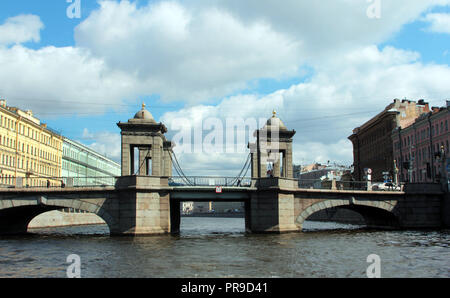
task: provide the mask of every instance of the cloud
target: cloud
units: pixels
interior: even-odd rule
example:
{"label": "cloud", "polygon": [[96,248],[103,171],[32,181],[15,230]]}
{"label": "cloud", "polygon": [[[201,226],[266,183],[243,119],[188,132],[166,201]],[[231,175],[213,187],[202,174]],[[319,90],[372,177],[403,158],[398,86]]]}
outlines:
{"label": "cloud", "polygon": [[327,56],[339,56],[339,53],[346,52],[360,46],[366,46],[383,42],[399,32],[403,26],[418,19],[424,11],[436,6],[450,4],[450,0],[434,0],[430,1],[416,0],[404,0],[388,1],[380,0],[381,8],[381,14],[380,19],[369,18],[367,12],[372,3],[366,0],[336,0],[314,1],[283,0],[282,6],[277,0],[260,1],[256,0],[213,0],[211,5],[222,7],[232,13],[237,18],[250,23],[257,21],[264,21],[271,25],[274,31],[284,33],[294,37],[304,45],[303,59],[318,61]]}
{"label": "cloud", "polygon": [[0,25],[0,46],[3,45],[19,44],[31,41],[36,42],[40,42],[40,31],[44,28],[44,24],[41,21],[39,16],[33,15],[27,14],[29,15],[20,15],[13,17],[7,19],[3,25]]}
{"label": "cloud", "polygon": [[[170,128],[176,119],[186,119],[196,125],[203,124],[201,118],[216,117],[225,123],[227,118],[268,119],[275,108],[289,129],[296,129],[294,159],[298,164],[304,159],[320,161],[329,160],[352,163],[351,146],[347,138],[353,128],[363,123],[385,107],[393,98],[428,99],[435,105],[441,105],[450,92],[446,78],[450,77],[449,65],[423,64],[419,53],[388,47],[379,49],[376,45],[392,37],[406,24],[419,19],[422,14],[435,5],[449,4],[447,0],[426,1],[418,0],[382,1],[381,19],[369,19],[365,13],[370,4],[364,0],[307,1],[285,0],[281,6],[278,0],[256,1],[212,0],[207,2],[187,1],[159,1],[141,5],[128,1],[100,1],[100,7],[83,20],[75,30],[76,46],[60,48],[48,46],[37,49],[26,48],[22,43],[31,41],[38,42],[43,25],[37,16],[18,16],[7,20],[0,27],[0,77],[2,93],[12,102],[26,102],[26,106],[42,117],[47,118],[76,113],[100,113],[129,99],[156,94],[165,100],[183,100],[187,108],[165,114],[160,118]],[[242,155],[213,154],[185,154],[181,158],[193,172],[214,174],[215,168],[237,169],[246,157]],[[260,95],[248,88],[252,82],[266,78],[281,80],[299,77],[299,70],[304,64],[312,68],[312,75],[302,82],[266,95]],[[117,136],[86,131],[86,137],[91,136],[95,148],[117,158],[120,141]],[[427,14],[430,24],[438,23],[436,14]],[[172,130],[168,133],[172,137],[177,133]]]}
{"label": "cloud", "polygon": [[428,13],[423,19],[423,21],[430,23],[430,26],[426,29],[432,32],[450,34],[450,14],[446,13]]}
{"label": "cloud", "polygon": [[38,16],[24,15],[10,18],[1,27],[4,34],[0,34],[6,44],[17,44],[10,48],[0,47],[0,79],[3,83],[2,95],[15,102],[24,103],[41,117],[56,117],[66,113],[81,113],[100,114],[126,100],[134,100],[138,97],[157,94],[166,100],[180,100],[189,105],[203,103],[218,102],[224,97],[239,93],[254,85],[259,79],[268,78],[279,80],[300,76],[299,69],[308,63],[313,71],[322,65],[331,64],[356,48],[364,47],[384,40],[396,32],[406,23],[415,19],[433,4],[442,4],[448,1],[384,1],[382,19],[378,21],[369,19],[366,14],[368,3],[364,1],[330,1],[318,4],[287,0],[281,5],[272,1],[211,1],[207,3],[162,1],[141,5],[128,1],[101,1],[98,9],[93,11],[75,30],[76,46],[59,48],[50,46],[34,50],[16,43],[39,40],[43,25]]}
{"label": "cloud", "polygon": [[91,144],[87,145],[87,146],[99,153],[106,156],[111,159],[120,164],[121,156],[121,139],[120,134],[105,131],[101,132],[91,132],[86,127],[83,131],[83,143],[89,142]]}
{"label": "cloud", "polygon": [[127,1],[102,1],[100,9],[94,12],[75,29],[75,37],[77,46],[90,49],[93,54],[104,59],[111,67],[135,74],[145,87],[144,92],[160,94],[163,99],[174,100],[183,100],[196,103],[225,95],[247,87],[247,82],[260,77],[275,78],[296,75],[299,67],[301,43],[280,32],[273,31],[270,24],[263,22],[256,22],[246,24],[230,15],[227,11],[210,7],[203,9],[194,9],[176,2],[151,2],[146,6],[138,8],[136,3]]}
{"label": "cloud", "polygon": [[121,103],[123,99],[135,97],[136,83],[132,76],[116,71],[105,64],[103,60],[93,57],[89,51],[80,48],[68,47],[59,48],[50,46],[35,50],[19,45],[8,48],[0,48],[0,77],[2,92],[11,104],[21,104],[28,109],[32,109],[39,117],[49,118],[79,113],[101,114],[109,108]]}
{"label": "cloud", "polygon": [[[450,67],[446,65],[422,64],[418,53],[387,47],[380,49],[374,45],[356,49],[344,55],[338,60],[317,65],[317,72],[310,80],[265,96],[251,95],[238,95],[226,98],[216,106],[208,106],[202,105],[189,107],[175,112],[166,113],[161,119],[174,134],[174,124],[180,118],[185,125],[197,126],[211,117],[216,117],[222,121],[224,128],[227,118],[243,118],[269,119],[272,109],[276,109],[280,118],[289,129],[298,131],[294,137],[294,162],[298,164],[316,161],[323,162],[330,160],[349,165],[353,163],[352,144],[347,138],[355,127],[359,126],[384,109],[395,98],[416,100],[424,98],[439,107],[445,104],[444,100],[450,93],[450,87],[446,80],[450,75]],[[241,158],[227,161],[226,153],[219,156],[205,152],[182,153],[186,165],[194,172],[196,167],[204,173],[202,163],[209,159],[211,169],[217,169],[226,163],[229,168],[232,164],[236,170],[241,166],[247,153],[236,154]],[[209,132],[203,132],[204,137]]]}

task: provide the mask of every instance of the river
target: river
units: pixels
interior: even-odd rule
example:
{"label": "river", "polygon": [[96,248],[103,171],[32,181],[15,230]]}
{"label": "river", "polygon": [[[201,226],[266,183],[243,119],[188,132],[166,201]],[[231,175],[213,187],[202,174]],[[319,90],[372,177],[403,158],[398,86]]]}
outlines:
{"label": "river", "polygon": [[66,277],[67,264],[67,256],[77,253],[81,261],[81,277],[140,277],[239,278],[243,277],[264,278],[281,277],[286,278],[319,277],[343,278],[347,277],[366,278],[366,268],[371,264],[367,262],[368,255],[377,254],[381,261],[381,277],[450,277],[450,230],[434,231],[419,230],[405,231],[379,231],[360,229],[362,227],[332,223],[305,222],[304,232],[276,235],[245,234],[243,218],[182,218],[180,236],[124,237],[110,237],[107,225],[58,228],[33,230],[33,234],[15,237],[0,237],[0,277]]}

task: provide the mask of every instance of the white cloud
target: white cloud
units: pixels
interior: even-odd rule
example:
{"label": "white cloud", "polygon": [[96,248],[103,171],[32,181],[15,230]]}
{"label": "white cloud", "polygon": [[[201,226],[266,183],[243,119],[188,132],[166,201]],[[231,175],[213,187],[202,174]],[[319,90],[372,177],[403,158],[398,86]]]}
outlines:
{"label": "white cloud", "polygon": [[209,7],[204,9],[196,10],[175,2],[152,2],[141,8],[136,8],[136,3],[127,1],[102,1],[100,10],[94,12],[74,30],[77,46],[88,48],[97,56],[103,58],[112,67],[135,74],[145,87],[145,93],[158,93],[165,99],[187,100],[196,103],[228,94],[246,87],[247,81],[261,77],[277,78],[296,74],[299,68],[301,43],[292,39],[281,32],[273,31],[270,24],[261,21],[245,24],[240,20],[235,18],[226,11]]}
{"label": "white cloud", "polygon": [[48,118],[78,113],[94,113],[101,114],[108,108],[114,108],[114,104],[121,103],[124,98],[129,98],[135,95],[136,84],[132,76],[111,69],[100,59],[92,57],[88,50],[70,47],[59,48],[51,46],[42,48],[38,50],[29,49],[20,45],[9,48],[0,48],[0,76],[2,95],[6,95],[9,103],[13,105],[20,104],[33,111],[41,117]]}
{"label": "white cloud", "polygon": [[[418,53],[401,50],[389,47],[380,50],[375,46],[368,46],[348,53],[338,60],[318,65],[316,74],[308,81],[265,96],[241,95],[226,98],[218,106],[195,106],[163,115],[162,120],[171,130],[173,121],[178,118],[185,118],[196,124],[209,117],[219,117],[225,123],[226,117],[259,118],[270,118],[272,109],[277,109],[279,116],[289,129],[298,131],[294,137],[294,163],[319,161],[324,162],[328,160],[349,164],[353,164],[352,145],[347,138],[355,127],[359,126],[384,109],[395,98],[417,100],[423,98],[430,101],[432,105],[441,106],[445,104],[444,100],[450,93],[450,87],[446,78],[450,77],[450,67],[445,65],[422,64]],[[183,154],[187,166],[192,169],[198,167],[204,174],[206,170],[201,164],[210,158],[211,168],[215,169],[226,163],[236,170],[242,165],[245,154],[241,154],[237,160],[231,160],[227,163],[225,153],[219,157],[204,153]]]}
{"label": "white cloud", "polygon": [[4,45],[19,44],[24,43],[29,41],[38,42],[40,41],[40,32],[44,27],[44,26],[39,17],[34,15],[19,15],[14,17],[8,18],[3,25],[0,25],[0,45]]}
{"label": "white cloud", "polygon": [[99,153],[106,156],[120,164],[121,154],[121,139],[120,134],[108,132],[109,131],[97,132],[93,133],[89,131],[86,127],[83,132],[83,136],[82,137],[84,141],[80,143],[86,143],[86,141],[91,142],[87,146]]}
{"label": "white cloud", "polygon": [[450,4],[450,0],[433,0],[429,1],[417,0],[401,0],[389,1],[381,0],[381,19],[372,19],[367,16],[367,10],[373,4],[366,0],[333,0],[311,1],[284,0],[281,5],[279,1],[271,0],[264,1],[254,0],[216,0],[209,2],[231,11],[238,18],[250,23],[260,20],[267,22],[272,26],[273,30],[294,36],[296,40],[302,41],[305,46],[304,59],[310,58],[317,62],[327,56],[339,56],[339,53],[353,50],[355,46],[366,46],[383,42],[398,32],[406,24],[418,19],[423,12],[435,6]]}
{"label": "white cloud", "polygon": [[430,23],[428,30],[432,32],[450,34],[450,14],[446,13],[429,13],[422,19],[426,22]]}
{"label": "white cloud", "polygon": [[[363,123],[387,105],[393,98],[430,99],[434,105],[441,105],[450,92],[447,80],[450,73],[448,65],[423,64],[418,53],[387,47],[380,51],[375,45],[390,38],[407,23],[418,19],[423,12],[435,5],[448,4],[448,0],[425,1],[421,0],[382,1],[382,14],[379,20],[369,19],[365,13],[370,3],[364,0],[341,0],[308,2],[293,0],[278,1],[235,0],[203,2],[188,1],[178,2],[160,1],[138,6],[128,1],[100,1],[100,8],[87,17],[75,30],[76,46],[60,48],[50,46],[35,50],[24,47],[22,43],[29,41],[39,41],[42,23],[38,17],[24,16],[8,19],[0,28],[0,77],[2,93],[11,101],[27,102],[27,107],[47,118],[54,114],[83,112],[100,113],[124,100],[155,93],[168,100],[180,99],[187,103],[188,108],[165,114],[161,119],[169,128],[174,119],[183,117],[191,120],[214,116],[222,119],[237,117],[269,118],[274,107],[289,128],[297,130],[294,159],[298,164],[302,159],[339,161],[351,163],[351,145],[347,138],[352,128]],[[248,86],[249,82],[263,78],[282,79],[298,75],[299,68],[306,63],[313,69],[313,75],[305,82],[262,96],[254,94],[237,94]],[[181,157],[193,171],[205,173],[214,168],[236,169],[246,159],[238,154],[230,160],[227,155],[210,155],[194,154]],[[116,135],[104,133],[91,135],[88,130],[85,137],[97,138],[91,146],[117,159],[120,141]],[[213,99],[219,102],[216,106],[200,105]],[[436,14],[428,14],[430,23],[437,19]]]}

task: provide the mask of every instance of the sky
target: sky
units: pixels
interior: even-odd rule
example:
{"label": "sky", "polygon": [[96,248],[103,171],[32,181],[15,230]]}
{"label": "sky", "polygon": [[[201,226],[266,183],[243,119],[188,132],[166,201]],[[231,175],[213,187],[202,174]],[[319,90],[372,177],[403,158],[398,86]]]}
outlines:
{"label": "sky", "polygon": [[[324,163],[328,161],[347,165],[353,164],[352,144],[348,139],[353,129],[380,112],[396,98],[414,100],[424,99],[434,106],[444,106],[450,97],[450,0],[332,0],[314,1],[292,0],[208,0],[151,1],[111,0],[105,1],[83,0],[2,0],[0,6],[0,95],[9,105],[32,111],[43,122],[67,137],[83,143],[116,161],[120,161],[120,131],[115,123],[133,118],[144,102],[156,121],[164,123],[168,129],[167,137],[176,143],[175,152],[186,175],[208,175],[237,176],[248,155],[246,144],[252,133],[247,131],[245,141],[227,137],[233,120],[261,123],[272,116],[273,109],[289,129],[295,129],[293,158],[295,164]],[[234,150],[224,150],[232,143]]]}

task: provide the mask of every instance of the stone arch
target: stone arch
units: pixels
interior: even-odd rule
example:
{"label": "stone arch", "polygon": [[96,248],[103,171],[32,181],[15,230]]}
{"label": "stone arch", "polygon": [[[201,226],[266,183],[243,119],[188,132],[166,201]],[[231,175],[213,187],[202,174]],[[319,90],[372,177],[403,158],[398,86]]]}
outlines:
{"label": "stone arch", "polygon": [[84,211],[95,214],[101,218],[108,226],[110,232],[115,228],[116,222],[114,218],[107,209],[100,205],[79,199],[68,199],[55,197],[47,198],[44,196],[29,196],[31,197],[12,198],[0,200],[0,233],[14,234],[19,233],[26,233],[29,222],[38,215],[49,211],[65,208],[71,208]]}
{"label": "stone arch", "polygon": [[385,227],[385,225],[377,225],[377,222],[387,219],[389,220],[388,226],[398,226],[398,219],[397,215],[394,211],[395,205],[389,202],[383,201],[356,201],[353,197],[348,200],[324,200],[313,204],[302,211],[296,219],[296,224],[302,228],[304,221],[313,214],[319,211],[337,207],[346,208],[357,212],[363,216],[368,226],[381,226]]}

